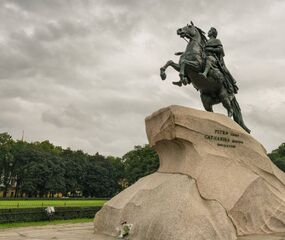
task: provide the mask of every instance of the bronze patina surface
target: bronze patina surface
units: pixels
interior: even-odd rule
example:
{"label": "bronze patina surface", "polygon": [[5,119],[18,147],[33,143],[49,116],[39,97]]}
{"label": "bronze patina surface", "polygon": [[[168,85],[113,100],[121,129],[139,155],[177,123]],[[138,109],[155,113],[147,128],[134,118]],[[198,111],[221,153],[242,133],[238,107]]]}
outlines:
{"label": "bronze patina surface", "polygon": [[227,111],[229,117],[231,117],[246,131],[250,134],[250,130],[244,123],[240,107],[235,96],[238,92],[237,83],[225,65],[224,58],[225,55],[223,46],[221,42],[217,37],[218,33],[216,29],[212,27],[208,33],[208,39],[203,31],[192,23],[176,30],[179,36],[187,41],[187,45],[185,51],[175,53],[175,55],[181,55],[178,64],[170,60],[160,69],[160,75],[163,81],[167,76],[165,71],[170,66],[179,72],[180,80],[176,82],[173,82],[173,84],[180,87],[184,85],[192,84],[200,93],[201,100],[206,111],[213,112],[213,105],[220,103],[224,106]]}

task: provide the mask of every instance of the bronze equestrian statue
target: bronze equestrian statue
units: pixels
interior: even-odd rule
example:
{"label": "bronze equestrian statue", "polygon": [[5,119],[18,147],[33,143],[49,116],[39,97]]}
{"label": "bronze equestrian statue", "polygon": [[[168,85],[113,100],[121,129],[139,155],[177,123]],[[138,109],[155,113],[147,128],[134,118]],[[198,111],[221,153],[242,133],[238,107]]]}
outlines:
{"label": "bronze equestrian statue", "polygon": [[178,52],[174,55],[180,55],[179,63],[177,64],[170,60],[160,69],[160,75],[163,81],[166,79],[166,75],[165,71],[169,65],[179,72],[180,81],[171,83],[180,87],[184,85],[192,84],[196,89],[200,91],[201,100],[206,111],[213,112],[213,105],[220,103],[226,108],[229,117],[233,117],[234,121],[238,123],[244,130],[250,133],[250,131],[246,126],[243,121],[241,110],[235,96],[238,92],[238,88],[234,79],[228,70],[224,62],[223,58],[225,54],[223,48],[221,41],[217,37],[217,31],[215,28],[211,28],[208,33],[209,40],[206,38],[205,33],[191,22],[191,24],[177,30],[177,34],[181,37],[187,40],[188,43],[185,52]]}

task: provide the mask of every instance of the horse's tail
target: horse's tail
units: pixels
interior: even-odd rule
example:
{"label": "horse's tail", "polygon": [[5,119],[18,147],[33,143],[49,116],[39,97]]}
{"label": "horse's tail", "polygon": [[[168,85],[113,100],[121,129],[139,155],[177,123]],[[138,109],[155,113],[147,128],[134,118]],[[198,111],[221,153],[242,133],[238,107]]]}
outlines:
{"label": "horse's tail", "polygon": [[246,132],[250,133],[251,131],[245,124],[243,120],[243,119],[240,107],[235,97],[234,97],[231,102],[233,110],[233,115],[234,121],[238,123]]}

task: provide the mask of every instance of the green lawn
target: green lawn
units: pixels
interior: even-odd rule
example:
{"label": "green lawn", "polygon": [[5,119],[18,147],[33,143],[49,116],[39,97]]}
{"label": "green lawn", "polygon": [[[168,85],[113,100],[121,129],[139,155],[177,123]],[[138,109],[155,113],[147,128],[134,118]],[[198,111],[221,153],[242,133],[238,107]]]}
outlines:
{"label": "green lawn", "polygon": [[88,206],[103,206],[103,204],[107,201],[105,200],[6,200],[1,200],[0,203],[0,209],[19,208],[28,208],[45,207],[49,206],[60,207],[67,207]]}
{"label": "green lawn", "polygon": [[81,218],[83,219],[79,219],[61,220],[55,220],[50,222],[48,221],[29,222],[11,223],[0,224],[0,229],[12,228],[21,227],[39,226],[50,225],[62,224],[73,223],[77,223],[92,222],[93,220],[93,218]]}

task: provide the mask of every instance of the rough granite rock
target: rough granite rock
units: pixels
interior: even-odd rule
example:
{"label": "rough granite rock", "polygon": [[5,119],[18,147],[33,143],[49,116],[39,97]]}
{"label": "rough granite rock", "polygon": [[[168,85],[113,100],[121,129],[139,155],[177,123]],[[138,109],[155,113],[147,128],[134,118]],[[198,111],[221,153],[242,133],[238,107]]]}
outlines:
{"label": "rough granite rock", "polygon": [[232,120],[221,114],[207,112],[179,106],[170,106],[154,113],[146,119],[146,131],[150,145],[157,151],[160,159],[160,167],[158,172],[143,178],[107,202],[97,214],[94,222],[95,226],[95,232],[109,236],[118,236],[117,229],[123,221],[133,224],[129,239],[140,240],[198,240],[202,239],[221,240],[232,240],[239,236],[251,234],[285,233],[285,174],[278,169],[268,158],[262,145]]}

